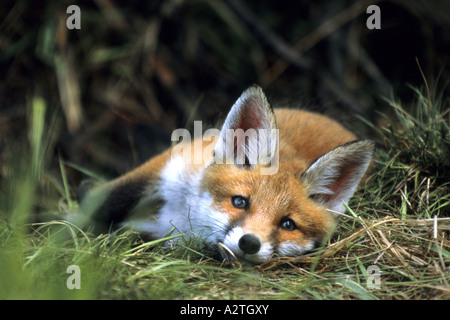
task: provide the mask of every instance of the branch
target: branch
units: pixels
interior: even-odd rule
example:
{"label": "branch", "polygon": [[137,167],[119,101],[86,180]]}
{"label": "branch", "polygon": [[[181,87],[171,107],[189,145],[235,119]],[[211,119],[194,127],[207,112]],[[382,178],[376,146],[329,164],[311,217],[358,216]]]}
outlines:
{"label": "branch", "polygon": [[276,33],[260,19],[258,17],[244,2],[237,0],[226,0],[226,2],[233,11],[258,34],[258,36],[266,42],[270,46],[284,59],[298,68],[311,74],[315,74],[333,94],[341,100],[353,111],[359,114],[364,114],[367,108],[360,104],[354,97],[348,88],[341,82],[335,80],[330,73],[323,68],[315,64],[312,60],[300,55]]}

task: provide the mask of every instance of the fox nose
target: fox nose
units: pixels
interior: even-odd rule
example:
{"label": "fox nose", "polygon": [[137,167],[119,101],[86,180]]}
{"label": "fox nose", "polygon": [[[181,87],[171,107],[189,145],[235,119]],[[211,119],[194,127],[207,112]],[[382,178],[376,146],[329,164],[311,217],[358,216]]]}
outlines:
{"label": "fox nose", "polygon": [[258,238],[252,234],[246,234],[240,238],[238,244],[239,247],[244,253],[249,254],[254,254],[258,252],[260,250],[261,244]]}

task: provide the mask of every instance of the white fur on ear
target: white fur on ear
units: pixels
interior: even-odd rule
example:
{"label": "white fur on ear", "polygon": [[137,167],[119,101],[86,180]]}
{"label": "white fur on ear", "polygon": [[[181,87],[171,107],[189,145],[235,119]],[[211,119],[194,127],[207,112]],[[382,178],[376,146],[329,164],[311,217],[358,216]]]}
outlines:
{"label": "white fur on ear", "polygon": [[370,140],[357,140],[335,148],[319,158],[302,174],[300,179],[305,185],[311,198],[330,209],[342,213],[345,211],[343,202],[347,203],[353,195],[358,185],[365,173],[372,159],[375,147],[375,143]]}
{"label": "white fur on ear", "polygon": [[252,166],[261,163],[267,164],[273,156],[278,147],[278,135],[275,116],[273,110],[268,101],[263,91],[260,87],[256,85],[246,89],[232,107],[225,121],[214,149],[215,163],[233,163],[238,166],[248,165]]}

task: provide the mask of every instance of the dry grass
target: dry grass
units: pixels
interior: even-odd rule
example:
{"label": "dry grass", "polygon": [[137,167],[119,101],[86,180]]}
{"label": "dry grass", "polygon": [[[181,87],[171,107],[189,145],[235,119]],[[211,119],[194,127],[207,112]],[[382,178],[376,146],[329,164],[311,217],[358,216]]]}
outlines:
{"label": "dry grass", "polygon": [[447,235],[450,230],[450,218],[438,219],[437,238],[433,238],[433,227],[434,221],[418,220],[402,220],[390,217],[373,220],[367,220],[359,217],[356,221],[362,225],[335,242],[329,243],[325,249],[302,257],[274,259],[259,267],[261,271],[266,272],[286,266],[299,269],[300,273],[313,273],[319,278],[328,279],[345,274],[345,279],[355,281],[364,287],[370,275],[366,272],[368,266],[373,265],[379,266],[381,272],[380,283],[380,288],[372,291],[373,295],[379,298],[390,299],[439,299],[450,298],[449,273],[450,243]]}

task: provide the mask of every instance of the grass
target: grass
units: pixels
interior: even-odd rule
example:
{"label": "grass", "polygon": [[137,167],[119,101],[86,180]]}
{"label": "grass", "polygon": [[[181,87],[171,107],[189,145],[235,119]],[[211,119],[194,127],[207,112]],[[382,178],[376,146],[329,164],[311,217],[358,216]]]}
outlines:
{"label": "grass", "polygon": [[[360,188],[348,206],[348,213],[341,218],[334,236],[322,247],[304,256],[295,258],[275,258],[261,265],[224,264],[214,259],[212,252],[204,247],[200,239],[183,239],[178,246],[163,246],[162,242],[174,237],[145,243],[132,231],[115,234],[91,235],[64,220],[65,214],[76,208],[76,202],[71,197],[65,173],[65,164],[60,161],[62,184],[48,175],[45,148],[50,133],[46,132],[46,102],[37,97],[33,99],[29,121],[29,139],[25,142],[26,150],[12,150],[10,158],[2,169],[4,176],[1,188],[0,237],[0,299],[311,299],[450,299],[450,221],[449,162],[450,158],[449,101],[434,94],[429,99],[414,88],[417,97],[416,110],[410,114],[397,102],[390,101],[397,118],[381,129],[376,129],[380,140],[373,171],[366,184]],[[68,289],[65,282],[72,275],[66,271],[70,265],[79,265],[81,289]],[[380,269],[379,288],[373,286],[375,279],[367,267],[376,265]],[[58,217],[47,222],[33,223],[34,217],[38,215]]]}

